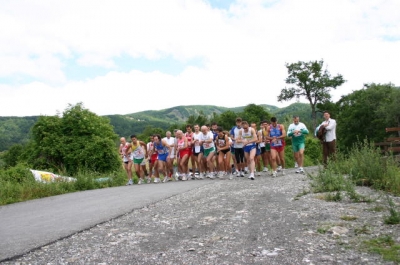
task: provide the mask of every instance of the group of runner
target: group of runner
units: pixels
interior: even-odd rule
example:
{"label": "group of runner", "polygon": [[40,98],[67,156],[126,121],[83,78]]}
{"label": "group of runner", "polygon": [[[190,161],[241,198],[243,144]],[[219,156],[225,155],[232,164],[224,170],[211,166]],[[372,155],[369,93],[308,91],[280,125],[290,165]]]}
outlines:
{"label": "group of runner", "polygon": [[[299,117],[295,116],[286,134],[285,126],[278,123],[276,118],[272,117],[269,123],[265,121],[260,122],[258,129],[256,123],[249,123],[240,118],[236,118],[236,125],[228,131],[214,123],[207,125],[186,125],[186,131],[174,130],[174,138],[169,130],[163,138],[158,134],[152,135],[148,143],[138,140],[136,135],[131,135],[131,142],[127,142],[123,136],[120,140],[119,152],[123,160],[128,179],[127,185],[132,185],[132,165],[139,179],[138,184],[153,182],[160,183],[163,175],[163,182],[177,180],[226,178],[233,179],[234,176],[243,177],[248,173],[248,179],[254,180],[256,175],[260,175],[261,171],[268,172],[271,167],[270,174],[275,177],[279,174],[285,175],[285,159],[284,154],[286,137],[291,137],[293,150],[297,169],[296,173],[304,173],[303,168],[305,141],[305,136],[309,133],[305,125],[299,121]],[[175,160],[177,169],[173,170]]]}

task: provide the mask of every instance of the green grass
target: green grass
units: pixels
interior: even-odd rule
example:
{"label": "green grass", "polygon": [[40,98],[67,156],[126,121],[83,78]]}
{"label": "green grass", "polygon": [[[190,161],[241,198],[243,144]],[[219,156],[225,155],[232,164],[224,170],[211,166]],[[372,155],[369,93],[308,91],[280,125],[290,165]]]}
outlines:
{"label": "green grass", "polygon": [[363,248],[364,248],[370,252],[378,254],[386,261],[392,261],[396,263],[400,263],[400,244],[396,244],[392,238],[393,237],[386,235],[388,236],[382,236],[378,238],[369,240],[363,242]]}
{"label": "green grass", "polygon": [[22,166],[16,166],[18,167],[0,171],[0,205],[4,205],[19,202],[46,197],[79,191],[103,188],[123,185],[126,181],[126,175],[123,170],[106,174],[87,173],[81,172],[77,174],[75,182],[66,182],[62,181],[47,183],[36,182],[29,169]]}

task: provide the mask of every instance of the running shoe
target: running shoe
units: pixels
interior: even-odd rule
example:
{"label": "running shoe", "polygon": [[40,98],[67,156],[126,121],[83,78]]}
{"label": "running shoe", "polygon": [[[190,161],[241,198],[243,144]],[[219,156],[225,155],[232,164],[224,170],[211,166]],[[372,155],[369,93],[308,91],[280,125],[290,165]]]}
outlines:
{"label": "running shoe", "polygon": [[215,176],[211,173],[210,173],[206,176],[211,179],[215,179]]}
{"label": "running shoe", "polygon": [[160,181],[161,183],[160,178],[154,178],[154,183],[160,183]]}
{"label": "running shoe", "polygon": [[[299,163],[295,162],[295,166],[293,167],[298,168],[298,164]],[[296,173],[297,173],[297,172],[296,171]]]}
{"label": "running shoe", "polygon": [[275,171],[272,173],[272,177],[277,177],[277,171]]}
{"label": "running shoe", "polygon": [[163,182],[164,183],[169,182],[167,181],[172,181],[172,178],[168,177],[164,177]]}
{"label": "running shoe", "polygon": [[230,181],[231,180],[233,179],[233,175],[231,173],[229,176]]}
{"label": "running shoe", "polygon": [[258,170],[257,175],[257,176],[261,176],[261,174]]}
{"label": "running shoe", "polygon": [[204,179],[204,173],[200,173],[199,178],[200,179]]}
{"label": "running shoe", "polygon": [[147,184],[151,183],[151,180],[153,180],[149,177],[147,177]]}
{"label": "running shoe", "polygon": [[240,172],[240,177],[245,177],[243,173],[244,172]]}
{"label": "running shoe", "polygon": [[264,167],[263,172],[268,172],[268,168],[266,167]]}
{"label": "running shoe", "polygon": [[304,174],[304,171],[302,167],[301,167],[295,172],[297,173]]}
{"label": "running shoe", "polygon": [[282,170],[282,166],[278,166],[277,171],[278,172],[280,172]]}
{"label": "running shoe", "polygon": [[131,178],[126,184],[126,186],[131,185],[133,185],[133,182]]}
{"label": "running shoe", "polygon": [[188,180],[186,176],[187,175],[183,175],[182,177],[182,181],[184,181]]}
{"label": "running shoe", "polygon": [[286,175],[285,174],[285,169],[283,168],[282,167],[281,172],[282,176]]}
{"label": "running shoe", "polygon": [[140,178],[138,181],[138,185],[141,185],[143,182],[144,181]]}
{"label": "running shoe", "polygon": [[248,178],[249,179],[254,180],[255,179],[254,174],[255,173],[251,173]]}

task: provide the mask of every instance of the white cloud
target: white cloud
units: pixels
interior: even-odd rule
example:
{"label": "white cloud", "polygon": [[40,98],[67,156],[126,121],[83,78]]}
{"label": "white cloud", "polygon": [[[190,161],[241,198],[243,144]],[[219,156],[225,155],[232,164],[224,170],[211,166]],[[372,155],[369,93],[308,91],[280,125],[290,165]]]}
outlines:
{"label": "white cloud", "polygon": [[[38,81],[22,85],[0,84],[0,116],[53,114],[66,108],[68,103],[83,102],[86,107],[99,114],[122,114],[151,109],[160,109],[177,105],[208,104],[232,107],[252,103],[261,104],[286,105],[290,102],[278,103],[277,96],[285,85],[284,80],[287,74],[285,63],[323,59],[332,75],[341,74],[349,81],[332,93],[335,101],[343,94],[362,88],[363,84],[371,82],[400,84],[400,77],[395,73],[400,57],[398,51],[400,47],[400,1],[376,1],[347,0],[328,1],[310,0],[306,1],[284,0],[280,1],[240,0],[232,3],[229,10],[218,10],[202,0],[150,1],[30,1],[16,0],[2,3],[0,14],[0,78],[18,75],[28,76]],[[127,72],[116,72],[115,57],[128,56],[153,60],[168,57],[184,62],[194,58],[202,58],[205,68],[189,67],[175,76],[156,71],[146,73],[135,70]],[[108,74],[79,82],[66,79],[63,59],[76,59],[76,64],[102,67],[110,70]],[[11,103],[16,101],[31,102],[33,98],[36,103],[17,106]]]}

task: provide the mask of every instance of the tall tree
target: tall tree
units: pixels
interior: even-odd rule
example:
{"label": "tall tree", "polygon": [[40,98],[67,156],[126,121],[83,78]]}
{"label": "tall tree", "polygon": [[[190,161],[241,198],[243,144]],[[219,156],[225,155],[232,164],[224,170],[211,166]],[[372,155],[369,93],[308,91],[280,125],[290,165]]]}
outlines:
{"label": "tall tree", "polygon": [[311,107],[314,130],[316,126],[316,105],[320,103],[331,99],[330,90],[331,88],[335,89],[346,81],[339,73],[337,76],[331,77],[331,76],[327,69],[323,69],[324,60],[319,61],[304,62],[300,61],[296,63],[286,64],[288,71],[288,76],[285,81],[290,86],[281,90],[278,100],[279,102],[286,101],[303,96],[309,101]]}

